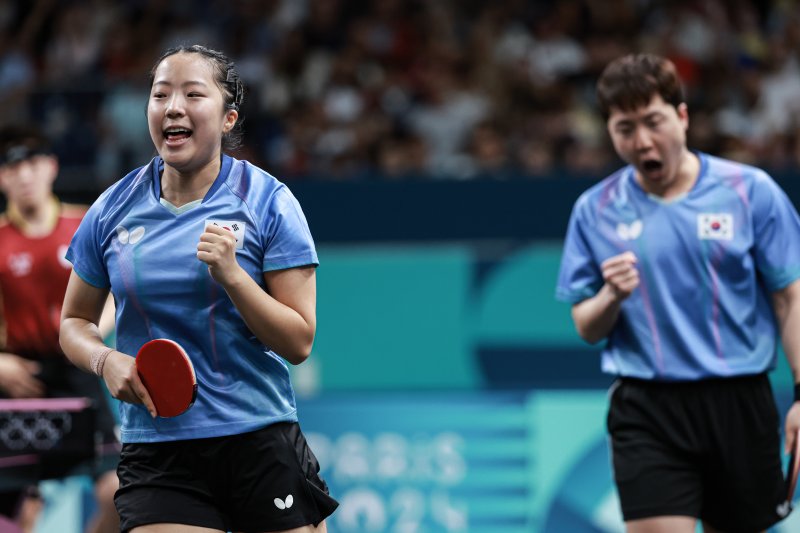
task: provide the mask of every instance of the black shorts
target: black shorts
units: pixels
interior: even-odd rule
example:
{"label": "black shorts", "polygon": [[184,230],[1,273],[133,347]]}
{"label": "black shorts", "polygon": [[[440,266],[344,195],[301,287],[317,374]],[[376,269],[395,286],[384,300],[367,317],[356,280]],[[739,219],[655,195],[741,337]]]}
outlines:
{"label": "black shorts", "polygon": [[118,472],[120,487],[115,496],[116,507],[120,515],[122,531],[152,523],[177,523],[230,531],[257,532],[291,529],[311,524],[317,525],[333,512],[339,504],[328,493],[327,484],[318,476],[319,464],[310,449],[297,423],[278,423],[250,433],[221,437],[152,443],[129,443],[123,445]]}
{"label": "black shorts", "polygon": [[625,521],[662,516],[689,516],[701,519],[717,529],[730,532],[750,532],[764,530],[784,517],[787,510],[782,507],[784,484],[780,451],[780,421],[767,375],[758,375],[691,382],[652,382],[622,378],[616,382],[612,390],[607,423],[611,439],[612,463]]}

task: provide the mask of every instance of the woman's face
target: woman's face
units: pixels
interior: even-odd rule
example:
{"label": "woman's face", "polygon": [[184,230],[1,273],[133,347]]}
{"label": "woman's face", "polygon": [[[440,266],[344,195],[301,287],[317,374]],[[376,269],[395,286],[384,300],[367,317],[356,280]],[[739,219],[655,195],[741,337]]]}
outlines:
{"label": "woman's face", "polygon": [[183,173],[190,173],[202,168],[211,161],[220,158],[222,134],[232,129],[239,115],[235,110],[226,109],[223,95],[214,78],[214,72],[211,62],[198,53],[178,53],[167,57],[156,68],[147,109],[147,116],[150,135],[159,154],[167,165]]}

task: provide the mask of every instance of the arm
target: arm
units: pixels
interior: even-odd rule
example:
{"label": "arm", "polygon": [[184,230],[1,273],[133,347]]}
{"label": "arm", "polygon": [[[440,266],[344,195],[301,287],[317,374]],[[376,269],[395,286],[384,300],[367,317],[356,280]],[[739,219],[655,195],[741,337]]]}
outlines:
{"label": "arm", "polygon": [[221,284],[249,328],[264,345],[268,346],[292,364],[301,364],[310,354],[316,330],[316,297],[315,268],[311,266],[266,272],[264,278],[267,289],[266,293],[239,265],[235,256],[235,239],[232,233],[224,229],[212,225],[207,227],[198,244],[197,257],[208,265],[210,275]]}
{"label": "arm", "polygon": [[572,306],[572,317],[579,335],[588,342],[593,344],[608,336],[617,322],[622,304],[639,284],[638,271],[635,266],[637,257],[631,252],[625,253],[612,257],[603,262],[601,266],[604,281],[604,285],[596,295]]}
{"label": "arm", "polygon": [[[792,372],[795,385],[800,384],[800,280],[796,280],[786,287],[773,293],[773,305],[781,338],[782,345]],[[785,447],[788,452],[794,444],[795,436],[800,428],[800,401],[794,401],[786,416],[785,425]]]}
{"label": "arm", "polygon": [[[95,287],[85,282],[73,270],[68,284],[62,310],[60,336],[60,342],[65,355],[78,367],[91,373],[91,356],[99,350],[103,350],[105,346],[98,324],[108,298],[108,290]],[[130,403],[144,403],[151,415],[155,416],[155,407],[137,373],[134,358],[117,351],[110,351],[102,370],[102,377],[113,397]]]}
{"label": "arm", "polygon": [[40,369],[40,365],[36,362],[5,351],[7,339],[7,328],[3,313],[2,296],[2,291],[0,291],[0,390],[11,398],[30,398],[41,397],[45,392],[45,386],[36,376]]}
{"label": "arm", "polygon": [[[35,376],[40,370],[40,364],[36,361],[27,359],[0,349],[0,389],[12,398],[34,398],[43,396],[45,392],[44,383]],[[114,328],[114,305],[113,298],[108,296],[100,323],[100,330],[104,339]],[[5,321],[2,313],[2,309],[0,305],[0,343],[4,344]],[[0,302],[2,302],[2,296],[0,292]]]}

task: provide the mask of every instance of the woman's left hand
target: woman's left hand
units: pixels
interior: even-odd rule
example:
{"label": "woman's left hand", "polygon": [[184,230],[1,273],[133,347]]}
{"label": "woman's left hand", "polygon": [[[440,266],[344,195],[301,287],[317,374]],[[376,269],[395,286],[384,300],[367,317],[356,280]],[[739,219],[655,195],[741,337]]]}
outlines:
{"label": "woman's left hand", "polygon": [[205,229],[197,246],[197,258],[208,265],[209,274],[221,285],[226,286],[234,280],[235,276],[239,274],[241,269],[236,259],[236,249],[237,241],[233,232],[210,223]]}

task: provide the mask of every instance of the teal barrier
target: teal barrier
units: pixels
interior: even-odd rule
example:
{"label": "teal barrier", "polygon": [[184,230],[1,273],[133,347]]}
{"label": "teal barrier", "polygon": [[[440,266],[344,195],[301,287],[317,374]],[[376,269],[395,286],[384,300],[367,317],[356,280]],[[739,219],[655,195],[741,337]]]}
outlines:
{"label": "teal barrier", "polygon": [[[605,388],[611,380],[600,372],[599,346],[589,346],[576,335],[568,305],[555,301],[554,292],[561,251],[560,241],[517,242],[491,241],[434,245],[320,246],[318,277],[318,331],[311,359],[293,370],[299,391],[431,390]],[[773,378],[779,386],[791,385],[791,376],[783,355]]]}
{"label": "teal barrier", "polygon": [[[344,503],[332,520],[332,531],[370,533],[403,531],[493,533],[532,532],[621,532],[620,518],[610,477],[604,432],[605,388],[610,380],[599,371],[598,347],[589,347],[575,334],[567,306],[554,300],[553,293],[561,250],[559,241],[491,241],[437,244],[357,245],[321,245],[318,275],[318,333],[311,359],[293,370],[302,424],[320,458],[332,490]],[[78,533],[90,507],[91,484],[81,479],[47,483],[48,506],[37,533]],[[784,413],[793,382],[783,356],[772,377]],[[795,513],[773,532],[800,531],[800,513]]]}
{"label": "teal barrier", "polygon": [[471,354],[468,327],[470,272],[469,248],[445,245],[440,247],[363,247],[352,249],[324,247],[319,250],[321,266],[318,270],[318,329],[311,364],[318,364],[321,390],[383,389],[400,387],[423,388],[476,388],[482,383]]}
{"label": "teal barrier", "polygon": [[[329,529],[341,533],[565,533],[624,532],[619,505],[611,476],[605,428],[606,392],[562,390],[537,392],[407,393],[369,393],[324,395],[299,401],[301,424],[322,466],[322,473],[341,506],[328,522]],[[800,512],[796,512],[770,531],[777,533],[800,531]],[[787,409],[790,391],[779,392],[781,413]]]}
{"label": "teal barrier", "polygon": [[[465,243],[435,246],[415,245],[341,247],[321,246],[319,252],[321,265],[318,271],[318,331],[310,366],[318,365],[311,371],[318,379],[314,389],[329,391],[405,388],[475,389],[494,384],[494,376],[485,370],[480,351],[516,348],[532,352],[531,363],[548,365],[549,360],[536,359],[537,355],[561,349],[591,351],[576,335],[570,320],[568,307],[554,300],[554,287],[560,251],[555,243],[529,244],[500,253],[490,245]],[[581,363],[598,377],[596,357],[589,353]],[[509,369],[509,377],[536,373],[534,369]],[[503,368],[503,361],[489,362],[489,367]],[[305,384],[310,379],[300,376],[299,380]],[[533,381],[520,385],[535,386]]]}
{"label": "teal barrier", "polygon": [[[607,401],[605,391],[554,390],[533,392],[401,392],[330,393],[298,400],[301,424],[322,467],[322,473],[341,506],[329,521],[329,531],[350,533],[622,533],[623,526],[611,477],[604,424]],[[44,493],[48,505],[35,533],[81,533],[92,491],[88,480],[73,478],[62,482],[45,482]],[[800,532],[800,512],[795,511],[771,533]],[[791,389],[777,390],[781,414],[788,408]]]}

